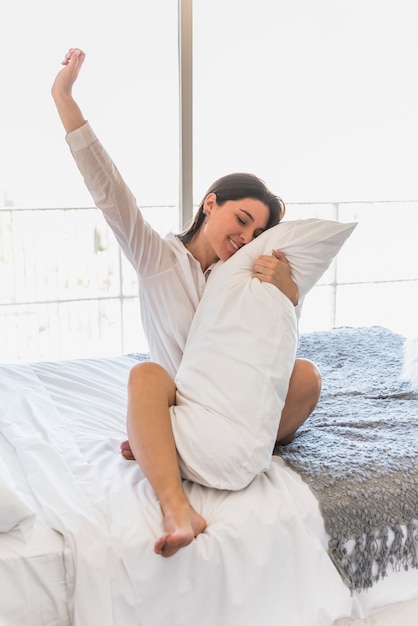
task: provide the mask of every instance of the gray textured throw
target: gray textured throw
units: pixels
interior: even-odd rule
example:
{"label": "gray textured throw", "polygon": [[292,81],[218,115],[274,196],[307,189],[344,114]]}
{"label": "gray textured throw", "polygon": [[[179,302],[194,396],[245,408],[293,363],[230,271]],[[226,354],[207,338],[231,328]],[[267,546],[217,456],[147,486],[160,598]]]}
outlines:
{"label": "gray textured throw", "polygon": [[402,367],[404,338],[380,327],[358,329],[344,328],[301,335],[299,355],[317,362],[323,374],[323,389],[318,406],[292,443],[274,450],[306,481],[317,498],[330,536],[329,555],[351,591],[366,589],[386,574],[389,566],[398,569],[418,566],[418,394],[412,392],[409,384],[400,380]]}

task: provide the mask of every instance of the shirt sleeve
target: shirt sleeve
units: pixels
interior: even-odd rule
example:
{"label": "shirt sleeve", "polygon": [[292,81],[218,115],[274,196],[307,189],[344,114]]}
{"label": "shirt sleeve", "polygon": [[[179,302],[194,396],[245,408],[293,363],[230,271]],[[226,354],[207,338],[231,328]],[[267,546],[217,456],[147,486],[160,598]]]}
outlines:
{"label": "shirt sleeve", "polygon": [[124,181],[117,168],[87,122],[80,128],[68,134],[66,139],[79,170],[96,206],[101,210],[127,258],[141,276],[147,276],[164,268],[164,264],[170,264],[170,252],[163,239],[144,219],[133,194]]}

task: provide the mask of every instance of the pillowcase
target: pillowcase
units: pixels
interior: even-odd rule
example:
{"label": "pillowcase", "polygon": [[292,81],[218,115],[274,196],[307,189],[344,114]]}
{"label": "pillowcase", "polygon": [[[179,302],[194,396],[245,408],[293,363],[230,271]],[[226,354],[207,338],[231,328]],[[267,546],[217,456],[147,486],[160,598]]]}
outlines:
{"label": "pillowcase", "polygon": [[[328,268],[334,258],[357,225],[357,222],[347,223],[312,218],[310,219],[282,222],[262,234],[263,244],[258,243],[258,237],[251,245],[255,244],[252,253],[254,260],[261,254],[271,253],[268,248],[279,250],[285,254],[291,268],[292,276],[298,287],[299,293],[299,303],[295,310],[299,318],[304,298],[311,289],[318,281]],[[259,246],[265,248],[267,252],[258,254]]]}
{"label": "pillowcase", "polygon": [[8,532],[23,541],[27,541],[30,537],[36,514],[26,502],[23,497],[17,490],[16,485],[5,463],[0,458],[0,532],[4,533]]}
{"label": "pillowcase", "polygon": [[282,250],[288,259],[301,301],[325,271],[356,225],[316,219],[282,222],[265,232],[249,244],[243,247],[226,262],[219,262],[213,269],[192,323],[183,358],[176,377],[177,392],[176,405],[170,408],[171,420],[183,477],[201,484],[219,489],[238,490],[249,484],[257,474],[268,469],[295,359],[298,338],[295,308],[287,297],[276,287],[252,277],[254,262],[261,254],[271,254],[272,249]]}

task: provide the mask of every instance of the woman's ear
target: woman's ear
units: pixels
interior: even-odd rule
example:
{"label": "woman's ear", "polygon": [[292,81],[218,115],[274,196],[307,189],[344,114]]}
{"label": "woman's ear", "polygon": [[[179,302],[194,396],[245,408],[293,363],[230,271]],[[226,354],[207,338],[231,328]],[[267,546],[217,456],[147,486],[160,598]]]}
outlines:
{"label": "woman's ear", "polygon": [[216,195],[213,191],[206,196],[203,207],[204,211],[204,212],[208,217],[216,203]]}

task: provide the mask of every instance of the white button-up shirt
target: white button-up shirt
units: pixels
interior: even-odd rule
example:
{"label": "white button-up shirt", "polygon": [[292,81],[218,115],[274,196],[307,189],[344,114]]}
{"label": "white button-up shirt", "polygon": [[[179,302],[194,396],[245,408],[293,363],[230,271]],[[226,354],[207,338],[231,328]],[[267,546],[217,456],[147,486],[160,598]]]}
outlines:
{"label": "white button-up shirt", "polygon": [[96,206],[101,209],[107,222],[114,233],[124,253],[137,272],[142,321],[149,346],[151,359],[162,365],[174,378],[181,360],[192,320],[206,283],[206,278],[199,263],[176,236],[171,234],[163,238],[144,220],[133,195],[105,150],[95,135],[90,125],[86,124],[80,128],[68,134],[66,138],[77,165]]}

